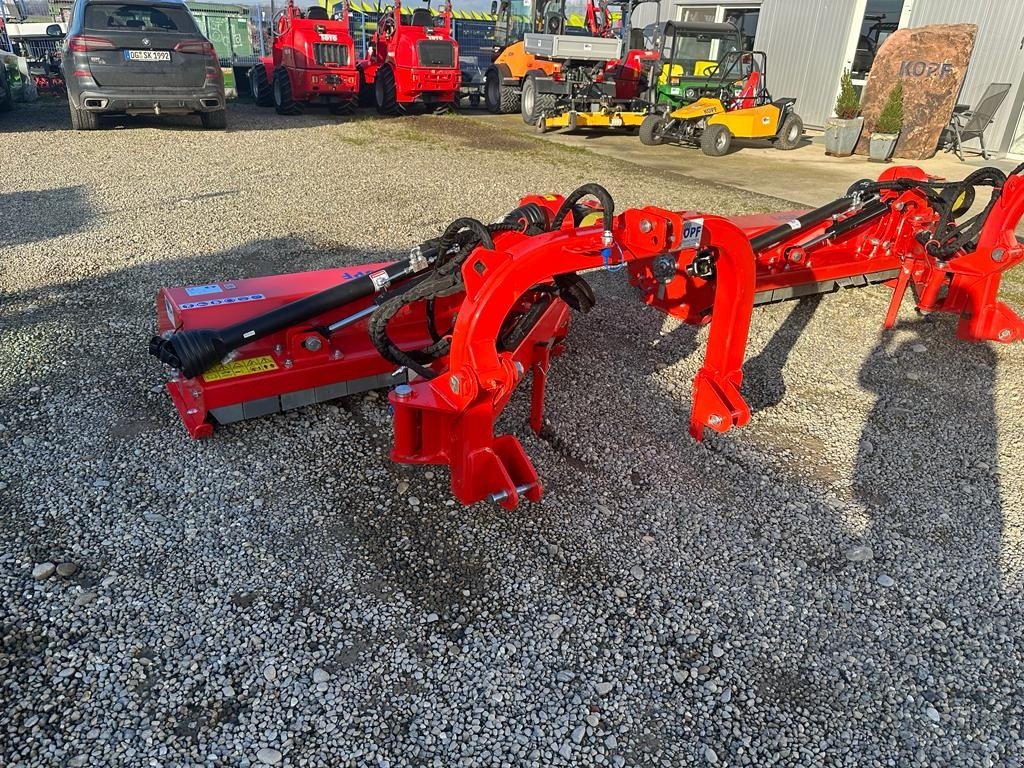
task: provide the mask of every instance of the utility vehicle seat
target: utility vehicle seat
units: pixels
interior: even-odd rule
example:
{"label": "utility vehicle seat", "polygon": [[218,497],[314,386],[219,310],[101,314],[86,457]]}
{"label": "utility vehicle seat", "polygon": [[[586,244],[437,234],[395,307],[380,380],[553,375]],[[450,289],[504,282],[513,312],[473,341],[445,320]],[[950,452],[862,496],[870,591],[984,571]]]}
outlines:
{"label": "utility vehicle seat", "polygon": [[434,25],[433,16],[430,10],[425,8],[418,8],[413,10],[411,25],[421,27],[431,27]]}
{"label": "utility vehicle seat", "polygon": [[740,109],[751,108],[758,105],[758,98],[760,94],[761,80],[761,73],[756,70],[751,72],[738,96],[734,100],[735,108]]}
{"label": "utility vehicle seat", "polygon": [[306,17],[309,20],[329,20],[329,16],[327,11],[324,7],[316,5],[317,6],[312,6],[307,10]]}

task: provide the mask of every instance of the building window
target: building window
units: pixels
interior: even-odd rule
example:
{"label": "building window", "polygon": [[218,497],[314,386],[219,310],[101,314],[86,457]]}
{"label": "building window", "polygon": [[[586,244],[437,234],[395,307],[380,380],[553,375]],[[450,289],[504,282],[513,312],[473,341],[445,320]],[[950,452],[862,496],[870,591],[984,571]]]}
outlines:
{"label": "building window", "polygon": [[678,20],[684,22],[691,22],[706,23],[715,22],[718,11],[718,6],[697,6],[679,7],[679,13]]}
{"label": "building window", "polygon": [[867,0],[866,8],[860,31],[851,74],[855,84],[862,87],[870,70],[879,47],[891,33],[900,27],[903,13],[904,0]]}
{"label": "building window", "polygon": [[708,5],[681,5],[677,7],[677,20],[683,22],[714,23],[733,23],[740,31],[744,49],[753,50],[759,15],[760,7],[755,5],[737,7],[717,4],[713,5]]}

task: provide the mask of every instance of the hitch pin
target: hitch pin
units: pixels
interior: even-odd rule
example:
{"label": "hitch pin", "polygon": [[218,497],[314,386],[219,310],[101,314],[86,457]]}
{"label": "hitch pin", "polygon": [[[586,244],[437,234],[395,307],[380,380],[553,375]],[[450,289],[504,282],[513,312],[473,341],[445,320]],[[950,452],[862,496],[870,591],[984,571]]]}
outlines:
{"label": "hitch pin", "polygon": [[[499,503],[509,497],[508,491],[502,490],[491,494],[488,498],[489,501],[493,503]],[[517,494],[521,495],[532,488],[535,487],[536,483],[526,483],[528,484],[517,485],[515,488]]]}

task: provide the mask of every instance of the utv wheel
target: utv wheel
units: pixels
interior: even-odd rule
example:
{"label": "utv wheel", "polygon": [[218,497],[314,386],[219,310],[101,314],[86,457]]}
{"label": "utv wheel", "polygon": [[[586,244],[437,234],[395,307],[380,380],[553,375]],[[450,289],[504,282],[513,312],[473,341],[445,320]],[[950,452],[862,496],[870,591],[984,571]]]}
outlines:
{"label": "utv wheel", "polygon": [[524,122],[528,125],[535,126],[540,117],[553,110],[556,102],[556,95],[548,93],[539,93],[536,74],[530,73],[525,79],[522,87],[520,111]]}
{"label": "utv wheel", "polygon": [[652,146],[659,145],[664,143],[664,131],[666,123],[665,119],[661,115],[655,114],[648,114],[644,118],[639,128],[638,135],[642,144]]}
{"label": "utv wheel", "polygon": [[283,68],[279,68],[274,71],[273,88],[273,99],[276,112],[281,115],[298,115],[302,110],[293,98],[291,84],[287,71]]}
{"label": "utv wheel", "polygon": [[776,148],[782,150],[791,150],[798,147],[801,141],[803,133],[803,125],[802,120],[796,113],[790,112],[783,120],[777,138],[774,143]]}
{"label": "utv wheel", "polygon": [[374,85],[374,91],[376,108],[379,114],[393,116],[399,114],[395,77],[394,72],[390,66],[383,66],[377,70]]}
{"label": "utv wheel", "polygon": [[511,114],[520,110],[521,104],[520,94],[513,88],[502,85],[500,73],[497,68],[492,67],[486,71],[484,95],[487,108],[493,114]]}
{"label": "utv wheel", "polygon": [[207,130],[225,130],[227,126],[226,114],[226,110],[222,109],[214,111],[201,113],[200,116],[203,128]]}
{"label": "utv wheel", "polygon": [[0,65],[0,112],[10,111],[13,107],[13,96],[5,67],[1,62]]}
{"label": "utv wheel", "polygon": [[730,148],[732,139],[732,134],[726,126],[719,124],[714,124],[705,128],[701,137],[701,148],[704,154],[717,157],[727,154]]}
{"label": "utv wheel", "polygon": [[249,73],[249,81],[251,93],[256,105],[262,107],[268,107],[274,105],[274,94],[270,82],[266,73],[266,69],[261,62],[250,68]]}
{"label": "utv wheel", "polygon": [[974,204],[976,197],[975,191],[973,187],[966,187],[958,192],[956,188],[948,188],[940,192],[940,196],[945,203],[951,208],[951,216],[955,219],[959,218],[966,214]]}
{"label": "utv wheel", "polygon": [[77,109],[72,105],[70,106],[72,125],[74,129],[84,131],[99,129],[99,114],[85,110]]}

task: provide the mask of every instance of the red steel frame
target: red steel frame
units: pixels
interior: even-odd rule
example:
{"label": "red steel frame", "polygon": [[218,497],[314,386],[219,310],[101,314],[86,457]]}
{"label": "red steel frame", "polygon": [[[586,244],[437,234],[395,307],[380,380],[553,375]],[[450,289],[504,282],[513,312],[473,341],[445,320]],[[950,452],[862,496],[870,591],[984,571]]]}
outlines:
{"label": "red steel frame", "polygon": [[[543,489],[536,470],[515,436],[494,434],[494,422],[528,372],[532,374],[531,428],[539,432],[549,359],[560,353],[569,325],[569,308],[561,299],[552,300],[517,348],[499,352],[497,341],[508,318],[538,300],[537,286],[551,286],[556,275],[621,265],[648,304],[689,323],[710,323],[706,356],[694,381],[690,433],[700,440],[706,428],[722,433],[749,422],[751,412],[740,391],[749,325],[757,297],[807,286],[883,282],[894,290],[884,325],[891,326],[909,286],[921,311],[959,314],[958,335],[966,340],[1010,342],[1024,338],[1024,321],[997,297],[1002,273],[1024,260],[1013,230],[1024,212],[1024,176],[1010,175],[991,208],[975,248],[942,261],[932,256],[915,236],[932,231],[939,216],[919,189],[880,191],[889,208],[874,219],[812,247],[800,248],[836,222],[833,218],[793,232],[793,236],[755,253],[751,239],[805,212],[727,218],[651,207],[626,210],[613,218],[609,237],[600,223],[535,234],[496,232],[493,250],[478,246],[463,263],[464,294],[450,297],[438,310],[445,323],[454,321],[449,354],[431,364],[436,376],[393,389],[389,397],[394,410],[393,460],[404,463],[450,465],[453,493],[464,505],[489,498],[512,510],[522,497],[538,501]],[[301,345],[311,328],[301,326],[244,348],[245,355],[268,354],[294,361],[289,369],[215,383],[176,379],[167,386],[193,436],[207,434],[206,409],[328,381],[344,381],[394,369],[371,347],[363,325],[355,324],[328,346],[342,355],[332,359],[329,348],[312,354]],[[270,294],[280,304],[338,282],[341,269],[239,282],[239,290]],[[227,313],[217,308],[198,318],[181,311],[173,319],[161,308],[161,329],[222,326],[253,313],[252,307],[234,303]],[[399,314],[388,328],[393,341],[406,349],[429,345],[421,307],[413,305]],[[908,167],[886,170],[881,180],[927,178],[920,169]],[[521,202],[538,204],[552,216],[564,200],[558,196],[530,196]],[[714,276],[704,281],[689,269],[699,255],[714,261]],[[672,257],[676,271],[667,279],[656,275],[655,258]],[[184,289],[166,289],[161,298],[180,308]],[[368,300],[338,312],[341,317],[367,305]]]}

